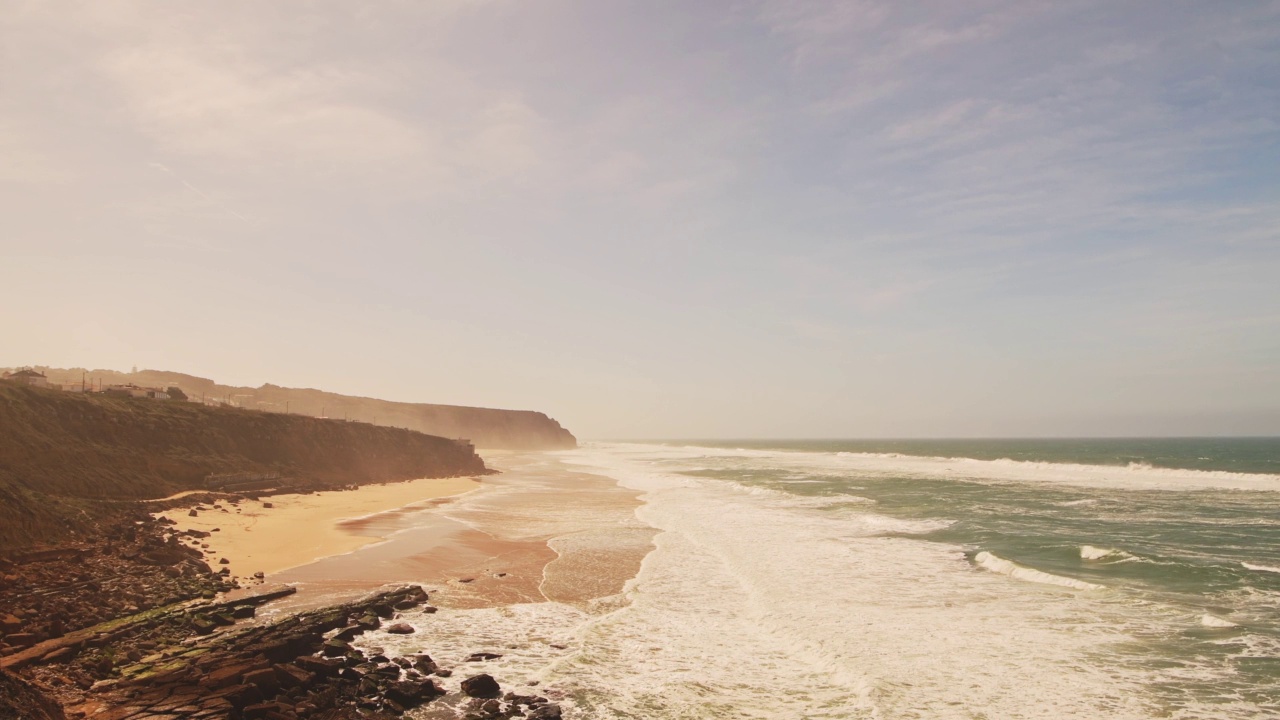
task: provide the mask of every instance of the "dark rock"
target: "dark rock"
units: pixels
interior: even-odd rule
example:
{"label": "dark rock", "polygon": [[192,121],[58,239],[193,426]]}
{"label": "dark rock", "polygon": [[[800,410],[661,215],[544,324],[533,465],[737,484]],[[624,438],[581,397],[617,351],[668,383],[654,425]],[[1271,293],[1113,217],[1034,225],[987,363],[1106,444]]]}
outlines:
{"label": "dark rock", "polygon": [[346,655],[351,648],[348,642],[334,638],[325,642],[323,648],[323,655],[331,657]]}
{"label": "dark rock", "polygon": [[491,676],[487,674],[481,674],[464,679],[461,684],[462,691],[470,697],[487,698],[498,697],[501,693],[500,687],[496,680]]}
{"label": "dark rock", "polygon": [[232,705],[237,708],[242,708],[262,701],[261,692],[256,686],[245,684],[229,687],[223,691],[222,696]]}
{"label": "dark rock", "polygon": [[39,636],[33,633],[14,633],[4,636],[4,642],[10,646],[25,647],[33,645],[39,641]]}
{"label": "dark rock", "polygon": [[352,627],[345,628],[334,635],[334,639],[349,641],[366,632],[366,628],[359,626],[350,626]]}
{"label": "dark rock", "polygon": [[274,694],[280,688],[280,681],[274,669],[269,668],[246,673],[243,677],[243,683],[256,686],[263,693],[264,697],[268,697]]}
{"label": "dark rock", "polygon": [[397,623],[390,626],[386,629],[386,632],[394,634],[412,634],[417,631],[412,626],[406,623]]}
{"label": "dark rock", "polygon": [[329,658],[321,658],[310,656],[303,656],[298,658],[293,662],[297,667],[321,677],[336,677],[338,673],[342,668],[341,661]]}
{"label": "dark rock", "polygon": [[307,687],[313,684],[316,678],[315,674],[292,664],[275,664],[273,668],[281,685],[285,687]]}
{"label": "dark rock", "polygon": [[386,697],[408,708],[412,708],[445,692],[430,680],[418,682],[408,681],[395,682],[388,685],[384,693]]}
{"label": "dark rock", "polygon": [[562,717],[562,711],[559,705],[555,704],[545,704],[532,709],[526,716],[529,720],[560,720]]}
{"label": "dark rock", "polygon": [[251,705],[244,707],[241,712],[241,716],[246,720],[256,720],[269,718],[275,713],[279,713],[287,709],[287,706],[274,702],[266,702]]}
{"label": "dark rock", "polygon": [[233,618],[240,619],[253,618],[256,614],[256,608],[252,605],[239,605],[232,610],[231,615]]}
{"label": "dark rock", "polygon": [[497,659],[502,657],[502,655],[488,652],[478,652],[472,654],[465,659],[466,662],[479,662]]}
{"label": "dark rock", "polygon": [[198,517],[198,513],[197,510],[193,509],[189,511],[188,516],[193,517]]}

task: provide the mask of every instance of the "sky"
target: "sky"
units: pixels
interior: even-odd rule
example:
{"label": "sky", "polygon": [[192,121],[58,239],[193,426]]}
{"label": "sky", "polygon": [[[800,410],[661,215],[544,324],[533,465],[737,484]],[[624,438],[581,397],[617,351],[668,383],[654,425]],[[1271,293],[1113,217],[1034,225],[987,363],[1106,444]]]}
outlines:
{"label": "sky", "polygon": [[242,385],[274,384],[409,401],[543,410],[583,438],[927,437],[1280,434],[1280,2],[747,0],[680,1],[438,0],[431,2],[7,2],[0,16],[0,364],[169,369]]}

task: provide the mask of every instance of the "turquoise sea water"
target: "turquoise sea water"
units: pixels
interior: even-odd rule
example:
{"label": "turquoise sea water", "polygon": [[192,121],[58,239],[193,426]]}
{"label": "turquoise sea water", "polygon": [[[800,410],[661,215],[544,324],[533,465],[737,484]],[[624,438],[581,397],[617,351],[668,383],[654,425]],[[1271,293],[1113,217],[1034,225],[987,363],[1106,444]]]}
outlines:
{"label": "turquoise sea water", "polygon": [[[477,667],[514,688],[554,697],[572,718],[598,720],[766,720],[790,718],[837,720],[1280,719],[1280,440],[1274,439],[792,441],[589,443],[576,450],[538,455],[529,473],[469,494],[441,511],[459,520],[495,518],[494,531],[556,535],[549,545],[588,575],[594,562],[606,573],[618,548],[649,551],[621,594],[576,604],[551,600],[494,608],[448,608],[414,621],[434,628],[430,636],[365,635],[363,642],[415,651],[429,640],[431,653],[446,660],[494,648],[502,657]],[[563,470],[625,488],[639,500],[633,516],[604,513],[583,498],[578,482],[559,485]],[[543,500],[514,515],[502,498],[515,491],[541,491]],[[422,720],[452,717],[421,711]]]}
{"label": "turquoise sea water", "polygon": [[[912,539],[961,548],[974,568],[1008,576],[1009,581],[1059,585],[1110,615],[1126,638],[1098,649],[1100,661],[1136,670],[1156,712],[1192,716],[1219,711],[1229,716],[1280,716],[1280,477],[1280,438],[1184,439],[696,442],[724,453],[698,459],[701,466],[687,474],[778,492],[780,497],[870,500],[876,513],[906,521],[940,523],[933,532],[911,532]],[[817,512],[840,513],[848,508],[834,501]]]}

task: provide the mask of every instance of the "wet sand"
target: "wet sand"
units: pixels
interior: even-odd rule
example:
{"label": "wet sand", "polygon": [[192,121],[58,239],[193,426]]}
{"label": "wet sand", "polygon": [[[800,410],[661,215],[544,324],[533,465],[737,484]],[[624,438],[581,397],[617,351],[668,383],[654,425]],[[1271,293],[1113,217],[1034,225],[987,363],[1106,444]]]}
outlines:
{"label": "wet sand", "polygon": [[[210,537],[202,540],[211,552],[205,556],[214,568],[229,567],[234,577],[247,578],[258,572],[270,575],[326,557],[347,553],[385,538],[376,524],[363,524],[358,518],[424,504],[477,489],[479,485],[474,478],[438,478],[365,486],[354,490],[268,496],[260,500],[240,500],[236,506],[224,501],[204,505],[196,517],[189,517],[186,509],[176,509],[156,514],[172,518],[180,529],[194,529],[212,533]],[[221,558],[226,558],[230,565],[219,565]]]}
{"label": "wet sand", "polygon": [[[635,492],[619,488],[612,479],[568,469],[551,453],[488,453],[485,462],[502,473],[485,477],[475,493],[405,507],[389,508],[355,519],[323,518],[305,513],[288,516],[286,525],[296,527],[324,523],[331,531],[362,541],[350,549],[309,563],[267,573],[266,584],[292,584],[299,593],[275,606],[278,612],[289,612],[344,601],[390,584],[411,582],[425,585],[436,605],[452,608],[494,607],[520,603],[555,601],[604,610],[637,572],[656,532],[636,520],[634,513],[639,504]],[[221,554],[225,543],[216,535],[206,541]],[[379,538],[383,541],[367,545],[368,538]],[[233,559],[233,572],[242,574]]]}

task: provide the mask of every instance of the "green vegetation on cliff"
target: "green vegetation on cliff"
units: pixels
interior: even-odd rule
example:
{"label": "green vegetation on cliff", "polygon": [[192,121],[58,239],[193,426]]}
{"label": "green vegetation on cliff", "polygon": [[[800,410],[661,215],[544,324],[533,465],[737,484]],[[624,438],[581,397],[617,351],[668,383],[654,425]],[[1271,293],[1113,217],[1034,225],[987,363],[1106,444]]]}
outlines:
{"label": "green vegetation on cliff", "polygon": [[576,438],[555,420],[540,412],[434,404],[400,402],[344,395],[313,389],[290,388],[267,384],[256,388],[221,385],[209,379],[176,372],[149,370],[126,373],[109,370],[63,369],[39,366],[51,383],[77,385],[85,378],[89,383],[120,384],[133,383],[141,386],[162,388],[177,387],[192,399],[206,398],[247,408],[306,415],[355,420],[387,426],[402,427],[433,435],[470,439],[477,447],[531,450],[571,449],[577,446]]}
{"label": "green vegetation on cliff", "polygon": [[483,462],[470,446],[409,430],[353,422],[226,408],[214,408],[186,402],[83,395],[0,382],[0,550],[64,536],[80,523],[89,522],[103,501],[155,498],[187,490],[203,489],[206,475],[221,473],[277,473],[306,488],[486,473]]}

